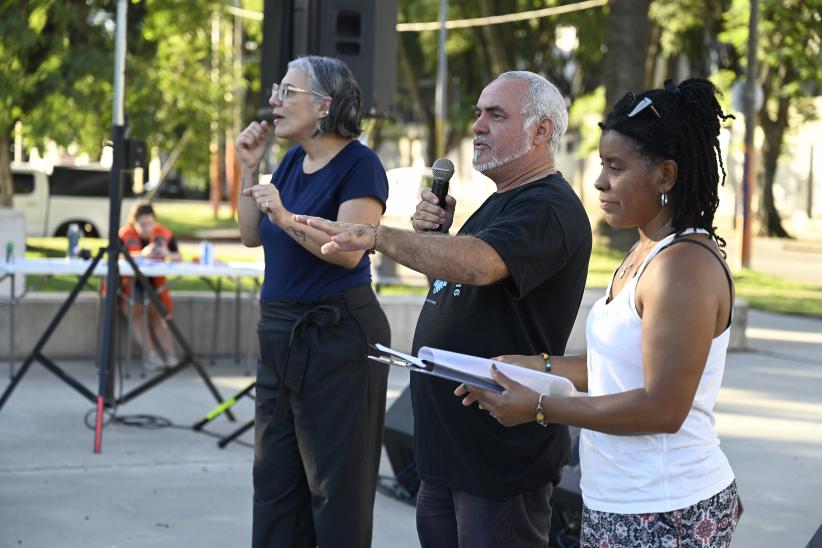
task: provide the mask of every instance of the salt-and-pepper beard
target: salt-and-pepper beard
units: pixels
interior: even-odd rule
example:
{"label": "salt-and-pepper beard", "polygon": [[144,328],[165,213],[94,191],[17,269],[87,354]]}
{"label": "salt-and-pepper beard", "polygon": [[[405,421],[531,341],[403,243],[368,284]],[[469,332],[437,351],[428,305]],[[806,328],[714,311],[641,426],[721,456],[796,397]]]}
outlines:
{"label": "salt-and-pepper beard", "polygon": [[493,158],[485,163],[476,164],[476,158],[480,151],[475,151],[475,157],[473,161],[473,167],[479,172],[484,174],[489,171],[505,165],[524,156],[532,150],[533,146],[528,140],[528,131],[523,131],[523,144],[521,149],[505,157],[501,158],[496,157],[493,148],[492,142],[483,135],[476,135],[473,142],[488,146]]}

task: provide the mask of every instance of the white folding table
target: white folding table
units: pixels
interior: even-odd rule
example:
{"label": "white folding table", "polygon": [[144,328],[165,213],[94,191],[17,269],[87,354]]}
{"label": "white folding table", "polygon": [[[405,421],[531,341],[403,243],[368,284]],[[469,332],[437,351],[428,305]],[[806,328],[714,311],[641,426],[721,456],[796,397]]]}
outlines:
{"label": "white folding table", "polygon": [[[38,275],[69,275],[80,276],[81,280],[66,300],[73,301],[78,291],[92,277],[106,277],[108,273],[108,264],[99,260],[99,256],[93,261],[78,259],[17,259],[11,262],[0,262],[0,281],[10,278],[10,329],[9,333],[10,347],[10,376],[12,381],[0,399],[0,409],[31,362],[36,359],[83,395],[93,401],[94,394],[62,371],[39,351],[59,322],[67,307],[63,306],[47,329],[43,336],[23,365],[23,369],[15,377],[14,364],[16,359],[14,346],[15,312],[17,301],[26,295],[17,296],[15,290],[15,274]],[[167,277],[196,276],[208,280],[217,279],[215,313],[219,315],[220,281],[223,277],[237,279],[237,297],[239,301],[241,286],[238,278],[251,277],[256,280],[264,274],[263,264],[235,263],[208,265],[198,263],[141,261],[136,264],[144,277]],[[184,348],[186,354],[179,364],[121,398],[118,402],[123,403],[157,384],[189,363],[194,363],[217,398],[221,401],[215,389],[192,356],[189,346],[178,329],[172,325],[172,332]],[[119,276],[134,277],[136,273],[129,262],[121,259],[118,263]],[[235,351],[239,354],[239,322],[235,342]],[[96,263],[94,269],[89,272],[92,262]],[[237,314],[240,308],[238,301]]]}

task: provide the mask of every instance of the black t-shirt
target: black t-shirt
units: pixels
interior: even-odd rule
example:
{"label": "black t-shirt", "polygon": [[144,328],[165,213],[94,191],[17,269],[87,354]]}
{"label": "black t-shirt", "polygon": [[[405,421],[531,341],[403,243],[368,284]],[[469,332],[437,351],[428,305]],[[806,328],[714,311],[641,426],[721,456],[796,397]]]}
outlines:
{"label": "black t-shirt", "polygon": [[[463,226],[459,234],[469,234],[491,245],[507,265],[510,277],[489,286],[474,286],[434,280],[419,317],[413,343],[414,355],[422,345],[484,357],[506,354],[563,354],[583,295],[591,249],[591,227],[581,202],[560,173],[512,190],[491,195]],[[418,472],[421,479],[487,498],[508,497],[558,480],[560,469],[569,459],[569,439],[567,427],[554,425],[543,427],[534,422],[507,429],[475,405],[465,408],[453,393],[456,383],[426,375],[411,375],[411,389],[415,427],[415,449]]]}

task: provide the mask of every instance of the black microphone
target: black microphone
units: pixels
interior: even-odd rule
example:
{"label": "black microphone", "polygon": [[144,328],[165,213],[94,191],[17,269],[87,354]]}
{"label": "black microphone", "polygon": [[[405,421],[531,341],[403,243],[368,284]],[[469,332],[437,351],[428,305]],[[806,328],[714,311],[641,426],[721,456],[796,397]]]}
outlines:
{"label": "black microphone", "polygon": [[[454,173],[454,166],[452,162],[446,158],[440,158],[435,161],[432,166],[433,182],[432,180],[431,190],[438,199],[438,204],[441,208],[446,209],[446,197],[448,192],[449,182]],[[445,232],[441,224],[438,231]]]}

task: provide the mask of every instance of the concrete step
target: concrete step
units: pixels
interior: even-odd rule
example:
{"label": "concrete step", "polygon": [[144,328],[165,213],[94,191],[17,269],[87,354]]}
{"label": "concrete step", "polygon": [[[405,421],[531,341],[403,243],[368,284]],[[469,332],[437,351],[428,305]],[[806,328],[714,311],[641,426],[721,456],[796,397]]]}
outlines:
{"label": "concrete step", "polygon": [[[238,300],[234,294],[223,294],[219,301],[219,321],[216,296],[207,292],[186,292],[178,291],[173,293],[175,322],[197,357],[233,357],[237,346],[242,361],[254,364],[258,350],[256,331],[259,308],[257,297],[245,293]],[[98,354],[101,329],[102,299],[94,292],[82,292],[52,336],[44,352],[50,358],[95,359]],[[66,298],[67,293],[47,292],[35,292],[27,295],[16,305],[14,327],[14,350],[18,362],[29,353]],[[391,325],[392,333],[392,346],[401,351],[409,352],[417,319],[424,300],[423,296],[389,296],[380,295],[379,299]],[[586,291],[565,353],[579,353],[585,350],[585,324],[590,307],[602,295],[603,289],[591,289]],[[729,347],[735,351],[746,347],[747,303],[737,299]],[[10,355],[11,341],[10,304],[7,298],[0,301],[0,365]],[[125,321],[121,321],[118,349],[125,350]]]}

